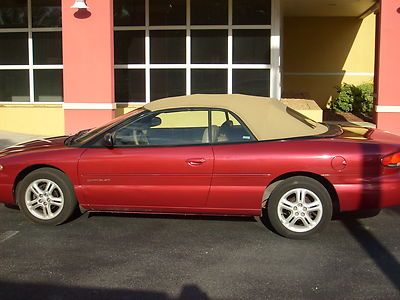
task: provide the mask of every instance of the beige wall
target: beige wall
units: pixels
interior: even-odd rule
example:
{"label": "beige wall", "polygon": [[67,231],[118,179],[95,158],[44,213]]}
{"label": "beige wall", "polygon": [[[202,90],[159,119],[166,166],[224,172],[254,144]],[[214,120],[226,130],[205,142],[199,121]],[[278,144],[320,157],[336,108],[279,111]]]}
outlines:
{"label": "beige wall", "polygon": [[125,104],[117,104],[116,112],[115,113],[115,117],[117,117],[127,113],[131,111],[140,107],[141,107],[146,103],[143,103],[143,105],[139,105]]}
{"label": "beige wall", "polygon": [[316,100],[319,105],[324,108],[332,97],[336,95],[335,87],[344,82],[356,84],[373,81],[375,50],[375,15],[371,15],[364,19],[345,17],[322,18],[318,17],[284,18],[283,41],[283,90],[283,97],[296,98],[307,98]]}
{"label": "beige wall", "polygon": [[60,135],[64,134],[64,113],[62,105],[44,105],[37,104],[33,105],[0,105],[0,130],[13,132],[49,136]]}

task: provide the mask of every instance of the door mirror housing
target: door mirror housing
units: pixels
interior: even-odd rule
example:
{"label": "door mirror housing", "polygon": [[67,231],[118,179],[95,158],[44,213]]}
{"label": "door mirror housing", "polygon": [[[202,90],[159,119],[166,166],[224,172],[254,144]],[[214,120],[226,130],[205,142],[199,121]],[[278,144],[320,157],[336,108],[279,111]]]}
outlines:
{"label": "door mirror housing", "polygon": [[108,148],[113,148],[113,135],[110,133],[106,133],[103,137],[103,145],[107,147]]}
{"label": "door mirror housing", "polygon": [[155,127],[161,125],[162,121],[161,122],[161,118],[157,117],[153,117],[151,121],[150,127]]}

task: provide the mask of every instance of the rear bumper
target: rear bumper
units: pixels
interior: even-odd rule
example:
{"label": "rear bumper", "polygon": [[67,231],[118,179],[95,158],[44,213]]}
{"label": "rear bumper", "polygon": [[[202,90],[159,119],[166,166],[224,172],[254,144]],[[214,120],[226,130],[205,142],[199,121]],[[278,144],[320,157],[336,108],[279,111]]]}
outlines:
{"label": "rear bumper", "polygon": [[353,211],[367,209],[374,209],[395,206],[400,206],[400,174],[393,174],[395,175],[385,176],[372,180],[366,180],[360,183],[346,184],[336,184],[334,186],[338,195],[341,211]]}

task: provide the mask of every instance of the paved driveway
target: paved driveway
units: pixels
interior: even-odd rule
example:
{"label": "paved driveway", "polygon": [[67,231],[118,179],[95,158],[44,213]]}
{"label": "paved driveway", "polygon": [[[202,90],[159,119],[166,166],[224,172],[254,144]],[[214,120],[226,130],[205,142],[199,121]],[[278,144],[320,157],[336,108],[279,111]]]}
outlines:
{"label": "paved driveway", "polygon": [[31,140],[37,138],[39,138],[39,136],[23,134],[19,133],[15,133],[3,131],[0,131],[0,149],[4,148],[11,145],[22,142]]}
{"label": "paved driveway", "polygon": [[64,225],[56,227],[45,227],[31,224],[18,211],[0,206],[0,299],[263,299],[268,298],[307,299],[311,298],[384,299],[400,297],[400,209],[385,209],[376,217],[356,220],[348,219],[333,221],[324,233],[308,241],[288,240],[275,234],[251,218],[213,218],[161,216],[140,216],[116,214],[86,214]]}

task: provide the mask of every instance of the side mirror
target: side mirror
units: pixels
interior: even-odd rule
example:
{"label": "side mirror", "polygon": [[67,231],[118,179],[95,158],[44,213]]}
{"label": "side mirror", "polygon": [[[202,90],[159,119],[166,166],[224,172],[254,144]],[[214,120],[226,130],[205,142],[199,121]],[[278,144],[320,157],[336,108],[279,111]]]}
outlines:
{"label": "side mirror", "polygon": [[103,137],[103,145],[107,147],[108,148],[112,148],[113,146],[113,135],[110,133],[106,133]]}
{"label": "side mirror", "polygon": [[162,122],[160,118],[159,117],[155,117],[153,118],[152,118],[151,122],[150,127],[155,127],[161,125]]}

